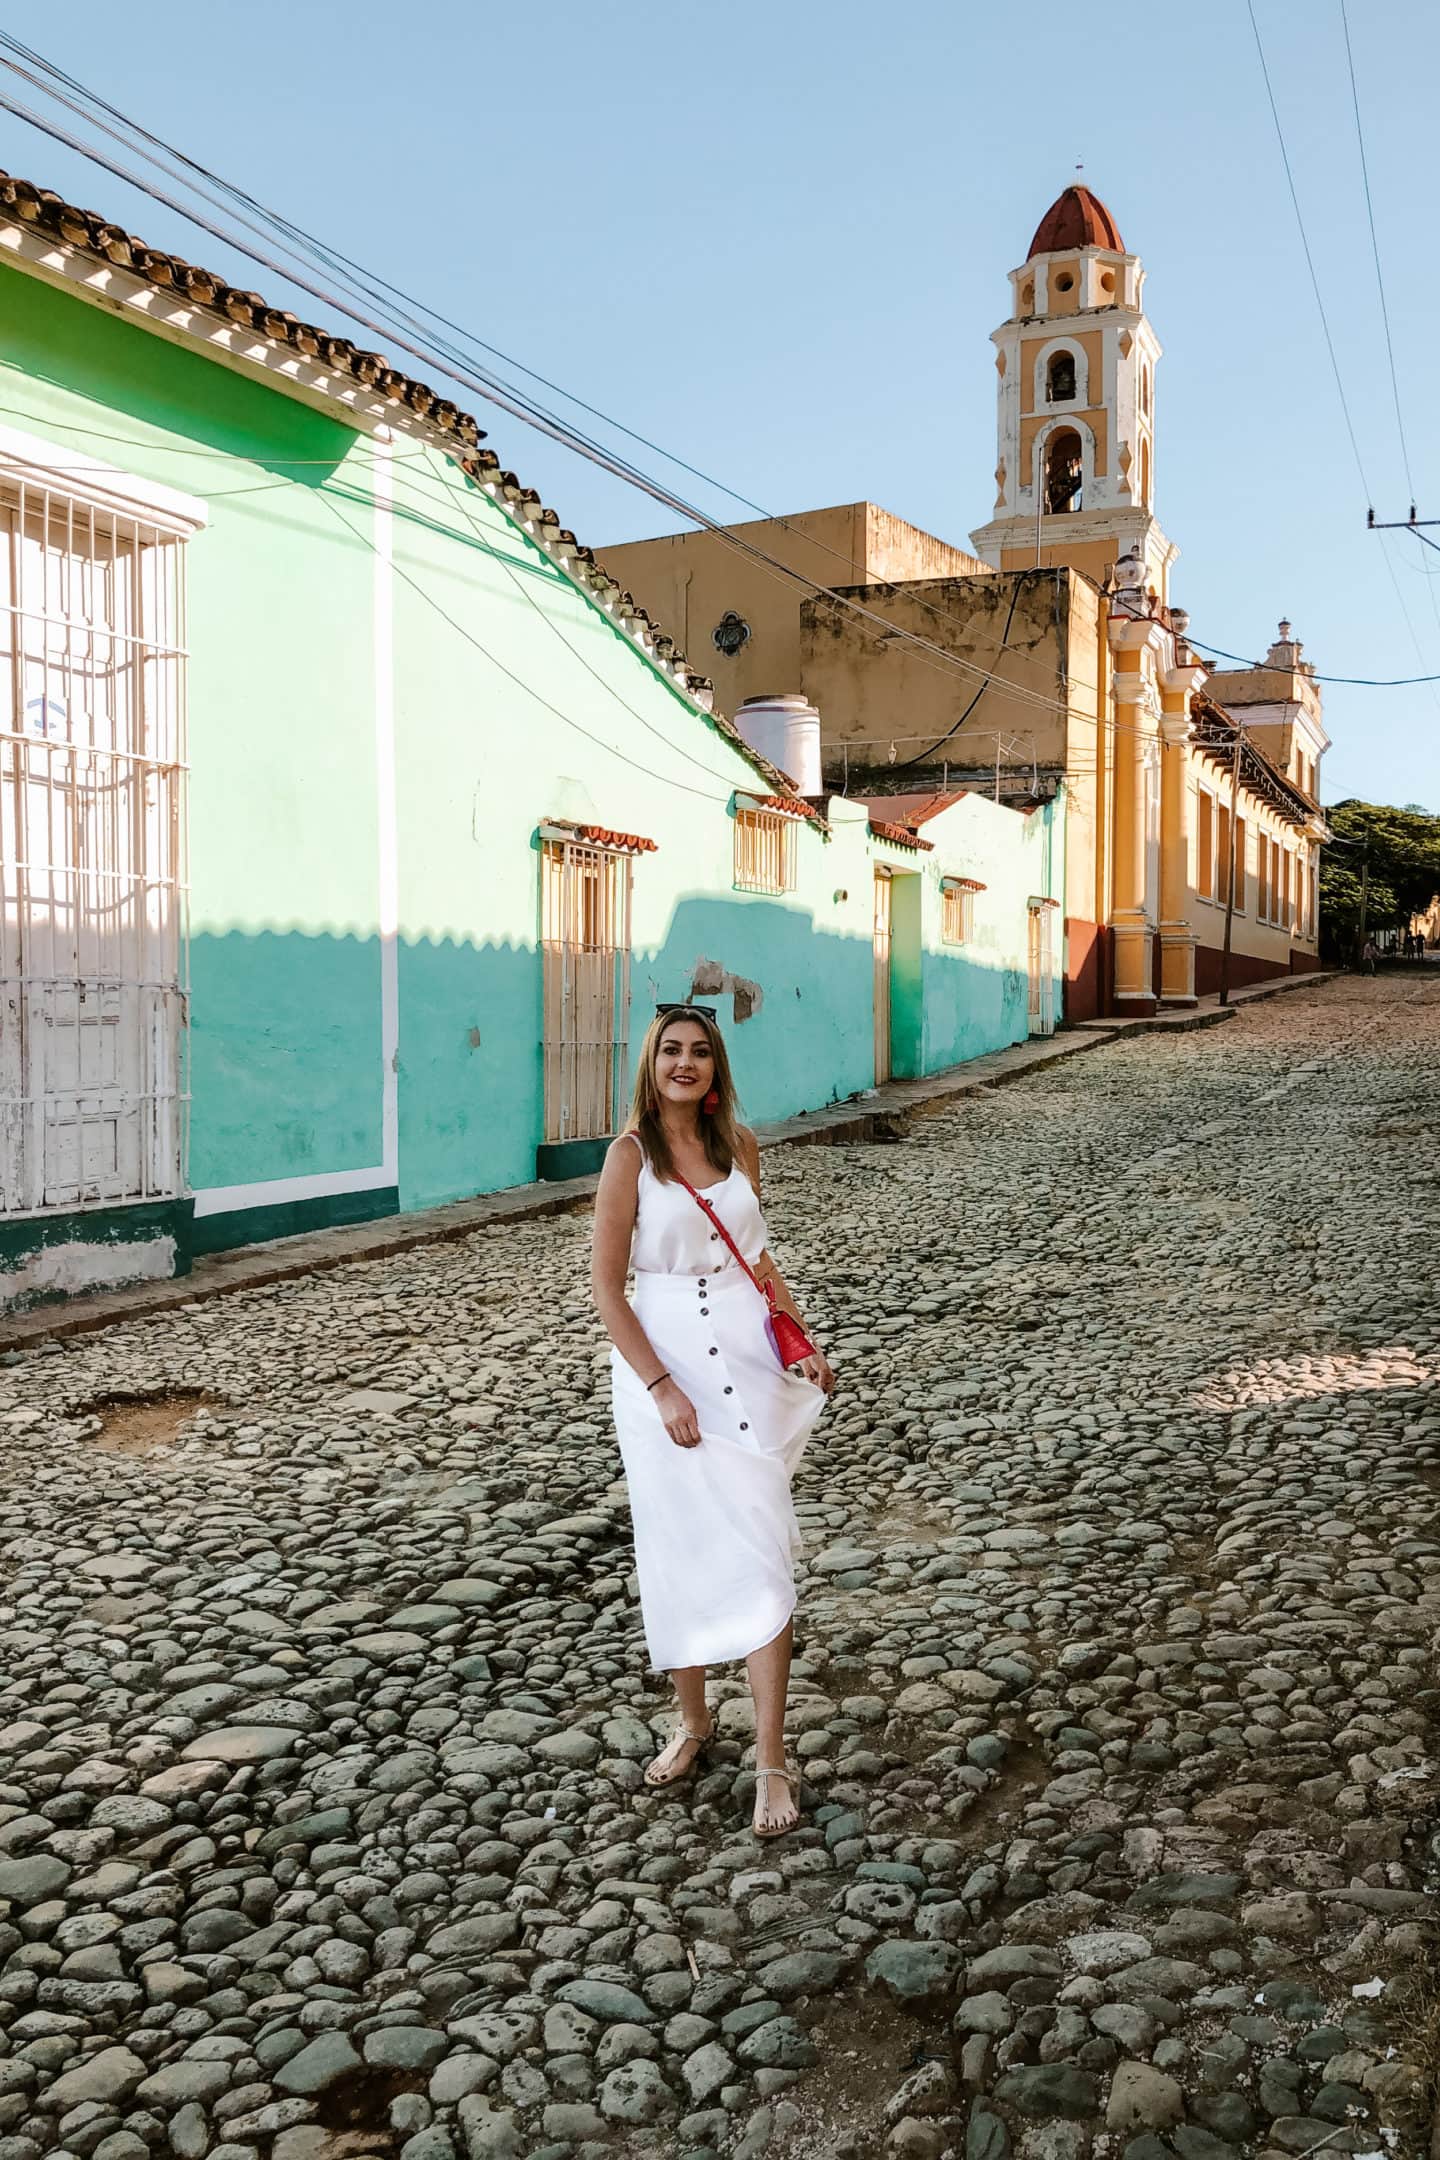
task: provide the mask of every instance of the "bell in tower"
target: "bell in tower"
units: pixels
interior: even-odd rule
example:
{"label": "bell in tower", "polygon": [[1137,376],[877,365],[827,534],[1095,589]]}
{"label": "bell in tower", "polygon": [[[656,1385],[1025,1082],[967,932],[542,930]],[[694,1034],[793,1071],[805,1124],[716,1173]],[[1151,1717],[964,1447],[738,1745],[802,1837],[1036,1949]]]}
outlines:
{"label": "bell in tower", "polygon": [[1012,306],[1009,318],[993,333],[998,369],[998,495],[992,520],[971,535],[978,554],[999,569],[1068,564],[1102,584],[1118,559],[1133,554],[1144,566],[1146,586],[1163,602],[1175,550],[1154,517],[1154,373],[1161,349],[1142,308],[1143,270],[1137,257],[1127,252],[1112,214],[1090,189],[1076,184],[1067,188],[1040,221],[1024,265],[1011,273]]}

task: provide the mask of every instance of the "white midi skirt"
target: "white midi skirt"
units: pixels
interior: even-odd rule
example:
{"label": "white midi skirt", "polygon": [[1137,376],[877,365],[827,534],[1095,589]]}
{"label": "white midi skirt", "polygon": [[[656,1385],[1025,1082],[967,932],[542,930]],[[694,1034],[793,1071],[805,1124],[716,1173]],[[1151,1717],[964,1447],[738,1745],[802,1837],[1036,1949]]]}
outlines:
{"label": "white midi skirt", "polygon": [[768,1644],[783,1630],[795,1607],[793,1561],[802,1546],[791,1495],[791,1479],[826,1400],[818,1386],[781,1368],[767,1335],[765,1300],[737,1268],[704,1278],[678,1274],[636,1274],[633,1305],[651,1345],[696,1407],[701,1443],[687,1450],[672,1443],[650,1395],[619,1352],[612,1352],[613,1405],[631,1506],[643,1620],[651,1665],[658,1671],[737,1660]]}

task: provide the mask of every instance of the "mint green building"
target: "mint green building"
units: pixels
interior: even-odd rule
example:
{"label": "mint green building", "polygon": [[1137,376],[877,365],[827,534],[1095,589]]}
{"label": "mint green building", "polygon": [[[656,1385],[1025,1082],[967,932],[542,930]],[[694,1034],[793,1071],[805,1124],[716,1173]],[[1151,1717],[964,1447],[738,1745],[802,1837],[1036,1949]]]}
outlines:
{"label": "mint green building", "polygon": [[805,800],[710,707],[708,685],[540,502],[502,470],[471,419],[384,363],[13,179],[0,182],[0,476],[8,703],[0,708],[0,1308],[190,1266],[193,1255],[295,1230],[418,1208],[591,1166],[622,1114],[635,1047],[657,1000],[695,995],[720,1004],[748,1116],[772,1119],[949,1065],[1053,1025],[1060,962],[1047,923],[1063,881],[1060,805],[1018,811],[969,796],[917,807]]}

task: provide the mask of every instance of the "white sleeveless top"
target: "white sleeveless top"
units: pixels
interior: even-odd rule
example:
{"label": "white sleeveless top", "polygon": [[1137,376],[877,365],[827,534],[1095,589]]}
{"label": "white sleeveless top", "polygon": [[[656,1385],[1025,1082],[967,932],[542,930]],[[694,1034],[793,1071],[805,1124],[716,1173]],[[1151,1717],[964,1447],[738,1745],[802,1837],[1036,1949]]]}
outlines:
{"label": "white sleeveless top", "polygon": [[[733,1255],[684,1185],[658,1179],[644,1156],[642,1146],[631,1264],[636,1273],[707,1275],[738,1269]],[[738,1161],[726,1179],[706,1187],[697,1187],[751,1266],[766,1248],[767,1235],[757,1195]]]}

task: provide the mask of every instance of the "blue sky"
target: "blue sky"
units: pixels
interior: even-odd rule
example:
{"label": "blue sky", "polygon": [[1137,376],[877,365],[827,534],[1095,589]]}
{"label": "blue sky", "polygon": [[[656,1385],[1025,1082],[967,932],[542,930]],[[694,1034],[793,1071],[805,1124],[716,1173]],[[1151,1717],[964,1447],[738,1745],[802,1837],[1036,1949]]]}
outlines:
{"label": "blue sky", "polygon": [[[851,0],[644,4],[465,7],[439,0],[409,18],[370,0],[250,0],[243,11],[150,0],[131,10],[75,0],[38,36],[47,56],[228,178],[767,509],[781,513],[866,496],[961,545],[989,512],[995,451],[992,329],[1008,307],[1006,275],[1078,161],[1148,269],[1147,306],[1166,351],[1157,376],[1157,511],[1182,552],[1171,587],[1199,638],[1256,657],[1287,613],[1321,672],[1377,677],[1440,673],[1440,553],[1364,530],[1368,483],[1379,516],[1405,516],[1409,500],[1384,347],[1337,0],[1255,0],[1367,480],[1356,472],[1295,227],[1244,0],[1100,15],[1042,0],[1023,10],[928,0],[889,10]],[[1440,58],[1440,12],[1416,0],[1350,0],[1361,106],[1412,469],[1422,514],[1440,515],[1440,444],[1424,400],[1438,331],[1430,182],[1422,167]],[[1440,806],[1440,684],[1402,689],[1327,688],[1328,794]],[[326,312],[10,116],[0,113],[0,162],[323,320]],[[595,546],[673,526],[656,504],[469,397],[501,456]],[[645,454],[642,460],[724,518],[747,513]]]}

